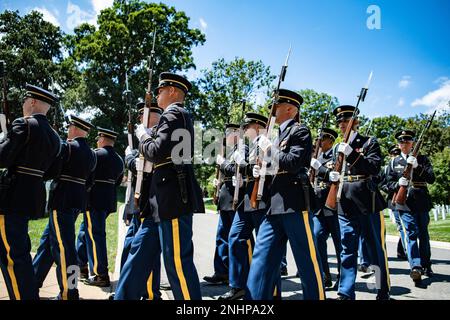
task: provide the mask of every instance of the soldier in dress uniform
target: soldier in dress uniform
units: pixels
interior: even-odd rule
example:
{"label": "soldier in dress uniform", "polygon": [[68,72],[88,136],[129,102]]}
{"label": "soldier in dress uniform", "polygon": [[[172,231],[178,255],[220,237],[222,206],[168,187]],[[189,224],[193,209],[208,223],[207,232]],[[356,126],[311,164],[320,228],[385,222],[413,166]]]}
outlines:
{"label": "soldier in dress uniform", "polygon": [[[229,247],[229,235],[231,226],[234,218],[235,212],[231,206],[234,193],[234,188],[231,177],[222,172],[221,174],[225,177],[220,181],[214,180],[214,186],[217,187],[219,183],[221,183],[218,197],[217,209],[219,213],[219,218],[216,236],[216,244],[214,256],[214,274],[211,276],[205,276],[203,279],[207,282],[213,284],[229,284],[229,262],[230,258]],[[228,123],[225,128],[226,150],[232,150],[234,151],[237,146],[240,126],[236,124]],[[227,160],[231,160],[231,151]]]}
{"label": "soldier in dress uniform", "polygon": [[42,217],[45,212],[46,192],[44,184],[44,174],[55,160],[61,149],[61,141],[57,133],[52,129],[46,116],[49,109],[58,99],[56,95],[39,87],[27,84],[25,97],[23,103],[23,117],[14,120],[9,131],[4,138],[0,140],[0,168],[7,168],[0,175],[0,265],[10,299],[15,300],[39,300],[38,287],[34,275],[30,252],[31,244],[28,234],[28,220]]}
{"label": "soldier in dress uniform", "polygon": [[322,152],[317,159],[311,158],[311,166],[315,171],[314,188],[317,199],[316,208],[313,219],[314,223],[314,233],[317,241],[318,249],[324,273],[324,284],[327,288],[332,286],[332,280],[328,262],[327,243],[327,238],[331,235],[334,245],[338,263],[337,265],[338,273],[340,268],[340,256],[342,249],[340,241],[340,232],[337,212],[326,207],[325,204],[329,189],[329,174],[333,168],[332,155],[334,141],[338,136],[337,132],[331,129],[325,128],[321,131],[320,144]]}
{"label": "soldier in dress uniform", "polygon": [[[270,166],[273,177],[269,188],[270,206],[266,216],[259,229],[247,283],[246,299],[265,300],[272,299],[276,281],[280,274],[280,264],[288,239],[301,277],[304,299],[325,299],[325,292],[323,284],[322,271],[313,233],[312,216],[309,212],[313,193],[307,174],[311,159],[312,143],[310,130],[304,125],[298,123],[300,105],[303,103],[303,99],[298,93],[280,88],[275,107],[276,123],[280,125],[278,142],[272,143],[267,137],[261,136],[258,140],[258,146],[266,154],[270,151],[271,159]],[[260,176],[260,166],[254,165],[253,174],[255,178]]]}
{"label": "soldier in dress uniform", "polygon": [[[355,284],[357,268],[358,247],[360,235],[363,235],[368,245],[372,265],[377,268],[377,279],[381,285],[378,289],[377,299],[383,300],[389,298],[390,283],[385,240],[385,232],[384,217],[381,211],[387,206],[380,193],[376,184],[373,180],[373,176],[377,176],[380,171],[382,160],[380,147],[376,137],[365,137],[357,132],[358,120],[356,120],[348,143],[340,143],[334,148],[333,157],[334,162],[338,153],[343,153],[345,157],[344,166],[342,172],[344,176],[341,196],[337,207],[338,211],[342,245],[340,277],[338,295],[340,300],[355,299]],[[356,108],[350,105],[342,105],[333,110],[339,130],[344,134]],[[338,181],[341,173],[332,170],[329,174],[330,181]]]}
{"label": "soldier in dress uniform", "polygon": [[[407,251],[407,255],[411,270],[410,276],[415,283],[420,283],[422,273],[432,277],[430,241],[428,231],[428,225],[430,220],[429,211],[432,207],[431,197],[430,197],[427,186],[435,182],[435,177],[432,165],[430,161],[426,155],[420,155],[416,158],[410,154],[413,147],[415,135],[414,131],[404,129],[398,132],[395,136],[399,144],[401,154],[390,161],[387,174],[387,187],[390,192],[396,193],[401,185],[408,187],[407,199],[405,205],[395,204],[395,210],[399,211],[400,221],[405,233],[405,246]],[[402,174],[407,164],[411,164],[413,168],[413,173],[411,179],[404,178]]]}
{"label": "soldier in dress uniform", "polygon": [[[230,258],[229,274],[230,280],[230,290],[219,298],[219,300],[234,300],[244,297],[246,284],[252,258],[253,229],[258,235],[258,231],[268,207],[269,199],[267,187],[267,182],[265,185],[265,198],[259,203],[259,207],[255,209],[251,207],[250,200],[254,184],[254,178],[252,174],[252,169],[256,161],[258,135],[265,129],[267,122],[267,117],[251,112],[245,115],[244,124],[244,135],[251,143],[251,151],[247,145],[239,146],[232,156],[234,162],[224,161],[220,164],[222,169],[226,176],[234,176],[237,164],[240,168],[240,172],[242,177],[239,195],[239,202],[229,234]],[[281,283],[281,278],[276,280]]]}
{"label": "soldier in dress uniform", "polygon": [[[149,195],[151,212],[159,218],[158,226],[165,267],[174,297],[178,300],[201,300],[201,295],[198,275],[193,260],[192,224],[194,212],[205,212],[201,189],[195,177],[192,162],[194,146],[194,130],[190,114],[184,108],[184,99],[191,87],[190,81],[181,76],[173,73],[165,72],[160,74],[159,85],[156,90],[158,106],[164,110],[159,123],[154,134],[150,136],[142,125],[136,129],[136,135],[140,141],[139,150],[144,155],[146,160],[153,163],[153,175]],[[171,136],[176,131],[183,135],[182,139]]]}
{"label": "soldier in dress uniform", "polygon": [[114,149],[114,145],[118,134],[112,130],[101,128],[97,128],[98,133],[97,140],[97,149],[94,150],[97,158],[97,164],[95,170],[90,178],[90,188],[87,209],[84,215],[77,241],[77,248],[78,262],[82,269],[86,270],[89,262],[89,269],[91,276],[85,280],[85,284],[102,287],[109,287],[110,283],[108,271],[108,265],[106,241],[106,219],[111,212],[116,212],[117,208],[117,188],[120,184],[122,180],[124,172],[124,163],[122,158],[118,155]]}
{"label": "soldier in dress uniform", "polygon": [[46,178],[52,178],[48,206],[50,214],[49,221],[41,238],[39,247],[33,261],[33,265],[38,286],[41,287],[54,262],[57,266],[56,271],[60,292],[57,299],[66,300],[79,300],[78,286],[71,286],[72,282],[70,278],[75,272],[72,266],[77,266],[77,260],[75,244],[75,223],[79,213],[86,211],[87,197],[87,190],[86,183],[96,165],[96,156],[89,146],[86,138],[89,132],[93,127],[91,123],[79,117],[73,115],[69,116],[68,139],[62,144],[61,153],[46,174]]}
{"label": "soldier in dress uniform", "polygon": [[389,167],[389,162],[393,159],[400,155],[401,151],[397,145],[392,145],[388,150],[390,160],[386,166],[382,170],[380,177],[380,187],[387,195],[387,199],[388,207],[392,212],[394,216],[398,231],[400,235],[397,246],[397,258],[403,260],[407,260],[407,253],[405,250],[406,245],[405,240],[405,233],[400,220],[399,212],[394,208],[396,207],[392,203],[393,192],[390,192],[387,183],[387,175]]}
{"label": "soldier in dress uniform", "polygon": [[[125,239],[121,262],[121,272],[114,299],[119,300],[138,300],[144,297],[150,300],[161,300],[160,283],[161,263],[160,259],[161,253],[158,227],[152,214],[149,202],[149,193],[152,177],[152,173],[144,172],[138,210],[134,214]],[[137,161],[139,161],[139,150],[131,150],[127,147],[125,161],[127,168],[133,172],[133,185],[136,185],[136,177],[137,173],[136,166]],[[148,127],[155,131],[163,111],[156,103],[151,103]],[[137,104],[139,111],[139,123],[142,123],[144,111],[144,102]]]}

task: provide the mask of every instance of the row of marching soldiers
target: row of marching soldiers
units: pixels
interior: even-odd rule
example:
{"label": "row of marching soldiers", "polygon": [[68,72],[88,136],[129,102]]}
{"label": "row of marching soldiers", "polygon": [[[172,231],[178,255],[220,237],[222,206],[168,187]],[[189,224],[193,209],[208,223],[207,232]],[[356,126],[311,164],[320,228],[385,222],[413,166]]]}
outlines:
{"label": "row of marching soldiers", "polygon": [[[286,245],[290,243],[300,279],[304,299],[325,299],[325,288],[332,288],[338,292],[338,300],[355,300],[355,284],[357,271],[374,272],[377,283],[377,300],[390,300],[390,281],[385,236],[386,229],[382,211],[388,206],[393,210],[401,234],[398,255],[408,260],[410,265],[410,276],[416,285],[420,283],[422,275],[432,276],[428,229],[431,200],[426,186],[435,180],[431,163],[425,155],[415,157],[411,155],[415,134],[412,130],[402,129],[395,135],[399,145],[390,147],[390,160],[382,169],[383,159],[377,137],[365,136],[358,132],[358,121],[356,120],[348,143],[334,143],[339,134],[330,128],[323,128],[319,135],[321,151],[317,159],[312,158],[312,142],[310,130],[300,121],[302,97],[294,91],[279,89],[275,115],[279,130],[278,137],[272,141],[261,133],[266,130],[267,118],[259,114],[247,113],[243,122],[244,135],[250,142],[249,146],[240,147],[238,141],[240,125],[228,124],[226,128],[226,146],[232,150],[227,158],[219,155],[217,159],[222,179],[215,179],[214,184],[219,191],[217,202],[219,218],[214,259],[214,274],[203,279],[211,284],[229,284],[230,289],[218,300],[255,299],[281,299],[281,274],[286,275]],[[252,207],[252,194],[255,182],[262,175],[262,167],[254,158],[261,151],[270,156],[272,167],[265,182],[263,196],[257,208]],[[350,105],[341,105],[334,109],[335,123],[343,135],[356,109]],[[331,235],[334,244],[337,260],[338,275],[333,287],[328,260],[327,239]],[[342,182],[342,192],[335,211],[325,206],[331,182]],[[401,185],[408,187],[408,197],[405,205],[396,204],[391,200]],[[334,165],[339,153],[344,153],[346,162],[341,172],[335,172]],[[413,173],[410,179],[401,176],[408,163],[412,165]],[[235,175],[237,167],[243,177],[237,187]],[[239,199],[237,208],[235,198],[235,188],[239,188]],[[311,169],[315,174],[313,185],[308,178]],[[387,199],[383,198],[380,189],[385,191]],[[256,242],[252,239],[255,231]]]}

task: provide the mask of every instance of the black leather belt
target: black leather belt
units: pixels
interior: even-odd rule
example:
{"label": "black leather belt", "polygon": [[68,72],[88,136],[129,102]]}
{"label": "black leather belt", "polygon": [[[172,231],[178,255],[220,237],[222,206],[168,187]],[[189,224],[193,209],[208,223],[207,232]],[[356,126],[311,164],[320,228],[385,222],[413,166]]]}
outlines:
{"label": "black leather belt", "polygon": [[116,183],[116,181],[112,179],[103,180],[99,179],[98,180],[94,180],[95,183],[103,183],[115,185]]}
{"label": "black leather belt", "polygon": [[343,181],[348,182],[362,181],[366,180],[370,178],[369,176],[361,175],[350,175],[348,176],[344,176]]}
{"label": "black leather belt", "polygon": [[412,187],[416,188],[423,187],[427,187],[427,183],[425,182],[415,182],[413,180],[412,184]]}

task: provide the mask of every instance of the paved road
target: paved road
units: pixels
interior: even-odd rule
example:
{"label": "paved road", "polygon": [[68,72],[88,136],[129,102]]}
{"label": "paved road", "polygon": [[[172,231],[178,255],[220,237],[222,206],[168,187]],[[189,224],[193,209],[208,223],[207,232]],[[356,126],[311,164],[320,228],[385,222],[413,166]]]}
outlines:
{"label": "paved road", "polygon": [[[393,237],[388,237],[387,242],[387,247],[389,259],[389,266],[391,278],[391,294],[394,299],[450,299],[450,250],[444,249],[432,248],[433,269],[436,275],[432,278],[423,278],[423,288],[415,287],[412,281],[409,277],[409,264],[405,261],[399,261],[396,256],[396,247],[397,243]],[[227,291],[227,286],[212,286],[205,283],[202,279],[205,275],[211,275],[213,272],[213,259],[215,244],[215,235],[218,219],[218,215],[214,214],[199,214],[194,216],[194,246],[195,262],[201,282],[201,288],[204,299],[215,299],[220,295]],[[295,277],[296,269],[295,263],[289,247],[287,256],[289,276],[282,279],[283,299],[290,300],[302,299],[302,292],[299,279]],[[369,289],[370,285],[375,280],[371,279],[366,279],[365,275],[359,273],[357,279],[357,299],[375,300],[376,295],[375,291]],[[328,242],[331,272],[334,280],[337,273],[336,266],[336,261],[334,248],[330,239]],[[336,291],[327,291],[327,298],[337,298]],[[173,298],[170,291],[165,291],[169,298]],[[162,274],[163,280],[165,277],[164,270]]]}

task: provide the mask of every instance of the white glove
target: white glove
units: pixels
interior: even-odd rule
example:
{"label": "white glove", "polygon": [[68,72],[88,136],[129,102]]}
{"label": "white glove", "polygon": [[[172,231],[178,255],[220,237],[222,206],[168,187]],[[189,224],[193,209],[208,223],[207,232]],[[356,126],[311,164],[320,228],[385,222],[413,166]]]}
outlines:
{"label": "white glove", "polygon": [[213,180],[213,186],[216,187],[219,185],[219,180],[215,178]]}
{"label": "white glove", "polygon": [[253,168],[253,177],[255,178],[259,178],[260,176],[260,170],[261,170],[260,166],[256,165]]}
{"label": "white glove", "polygon": [[336,182],[338,181],[340,177],[340,173],[336,171],[331,171],[329,174],[329,180],[332,182]]}
{"label": "white glove", "polygon": [[404,178],[406,177],[401,177],[398,182],[400,186],[404,186],[404,187],[408,186],[409,182],[408,179]]}
{"label": "white glove", "polygon": [[141,141],[141,139],[146,133],[147,135],[147,131],[143,124],[139,124],[139,126],[138,124],[135,130],[135,134],[139,141]]}
{"label": "white glove", "polygon": [[[236,176],[232,176],[232,183],[233,187],[236,187]],[[239,188],[241,188],[243,184],[242,178],[241,180],[240,178]]]}
{"label": "white glove", "polygon": [[225,162],[225,158],[223,156],[219,155],[217,155],[216,160],[217,165],[219,165],[219,166],[223,164]]}
{"label": "white glove", "polygon": [[314,170],[318,170],[321,166],[321,165],[320,161],[314,158],[312,158],[311,161],[310,165]]}
{"label": "white glove", "polygon": [[418,166],[418,162],[416,157],[412,156],[408,156],[407,161],[407,163],[412,165],[413,169],[417,168]]}
{"label": "white glove", "polygon": [[238,164],[238,165],[242,165],[246,164],[245,159],[240,153],[241,152],[235,151],[233,155],[233,158],[234,162]]}
{"label": "white glove", "polygon": [[260,138],[258,140],[258,146],[263,152],[267,152],[268,149],[272,146],[272,142],[265,136],[260,136]]}
{"label": "white glove", "polygon": [[125,148],[125,156],[131,155],[132,153],[132,148],[131,150],[130,146],[127,146],[126,150]]}
{"label": "white glove", "polygon": [[353,150],[351,146],[349,144],[345,143],[340,143],[337,151],[342,153],[346,156],[348,156]]}

